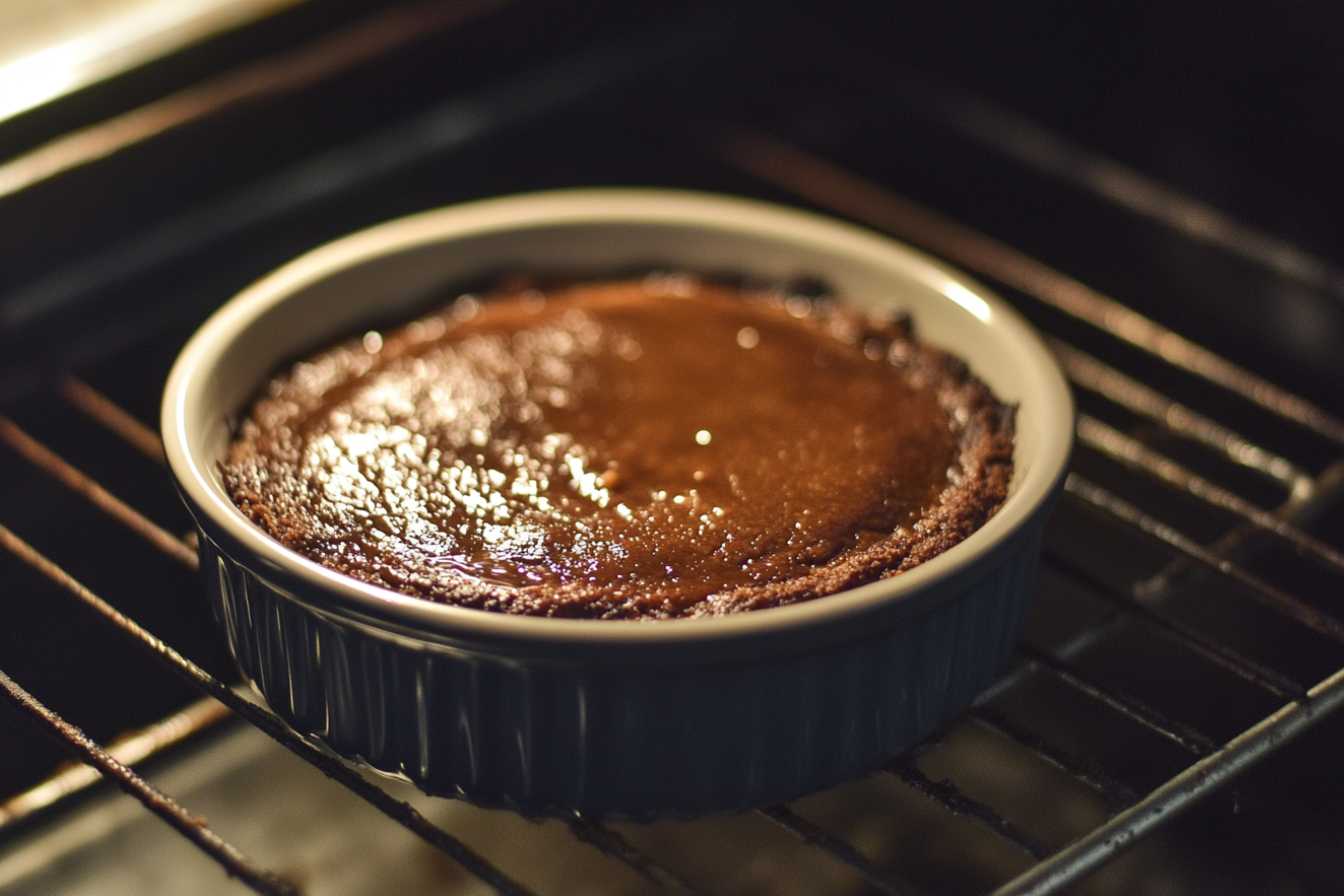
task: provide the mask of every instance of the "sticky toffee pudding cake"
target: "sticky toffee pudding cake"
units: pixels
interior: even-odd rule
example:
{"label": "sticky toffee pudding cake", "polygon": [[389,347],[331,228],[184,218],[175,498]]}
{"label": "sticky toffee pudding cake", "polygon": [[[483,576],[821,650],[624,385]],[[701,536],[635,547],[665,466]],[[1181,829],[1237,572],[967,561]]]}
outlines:
{"label": "sticky toffee pudding cake", "polygon": [[873,319],[830,299],[685,275],[651,275],[643,278],[502,287],[482,296],[462,296],[435,314],[329,348],[277,374],[245,413],[221,467],[233,503],[270,536],[319,563],[357,579],[431,601],[515,614],[612,619],[655,619],[726,614],[814,599],[910,569],[959,543],[983,524],[1004,502],[1012,472],[1013,415],[958,357],[919,342],[907,318]]}

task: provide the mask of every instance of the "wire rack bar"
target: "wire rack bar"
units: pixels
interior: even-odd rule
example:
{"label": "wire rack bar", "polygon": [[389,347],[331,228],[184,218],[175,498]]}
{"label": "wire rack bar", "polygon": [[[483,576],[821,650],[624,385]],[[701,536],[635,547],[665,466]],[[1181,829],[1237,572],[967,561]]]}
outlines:
{"label": "wire rack bar", "polygon": [[[1289,522],[1301,531],[1344,498],[1344,459],[1329,466],[1312,479],[1309,488],[1296,491],[1271,512],[1272,516]],[[1274,537],[1259,526],[1242,523],[1209,546],[1210,552],[1216,556],[1229,557],[1235,553],[1248,554],[1263,540]],[[1167,590],[1189,573],[1195,572],[1196,563],[1177,555],[1161,570],[1134,585],[1134,594],[1141,598]]]}
{"label": "wire rack bar", "polygon": [[785,806],[777,805],[757,810],[760,814],[808,844],[818,849],[856,873],[879,892],[893,896],[915,896],[918,892],[912,885],[895,879],[887,872],[877,867],[847,841],[829,832]]}
{"label": "wire rack bar", "polygon": [[576,812],[565,819],[567,825],[577,839],[620,861],[649,883],[662,890],[690,894],[701,894],[705,892],[678,873],[657,862],[633,845],[621,834],[589,818],[582,813]]}
{"label": "wire rack bar", "polygon": [[236,694],[233,690],[98,596],[55,563],[21,539],[5,526],[0,525],[0,546],[42,574],[100,615],[119,631],[127,635],[192,684],[225,705],[324,774],[345,786],[432,846],[448,855],[498,892],[508,894],[527,894],[527,890],[450,834],[432,823],[410,805],[395,798],[337,761],[315,750],[266,710]]}
{"label": "wire rack bar", "polygon": [[1296,700],[1305,698],[1307,688],[1289,677],[1205,636],[1194,629],[1142,603],[1120,587],[1104,581],[1060,552],[1047,548],[1048,569],[1078,585],[1167,637],[1250,684],[1282,700]]}
{"label": "wire rack bar", "polygon": [[1164,183],[1052,133],[1023,116],[946,85],[934,85],[923,79],[897,77],[886,80],[919,113],[943,124],[983,146],[1055,178],[1072,184],[1132,213],[1146,217],[1190,237],[1306,285],[1339,296],[1344,295],[1344,269],[1277,236],[1246,225],[1214,206],[1189,196]]}
{"label": "wire rack bar", "polygon": [[1280,387],[1222,357],[1074,279],[1004,244],[792,145],[757,131],[725,130],[714,146],[720,157],[757,178],[782,187],[810,201],[914,241],[963,266],[1029,295],[1181,370],[1208,381],[1284,419],[1293,422],[1337,444],[1344,445],[1344,422],[1315,404]]}
{"label": "wire rack bar", "polygon": [[0,164],[0,198],[14,194],[74,169],[108,157],[187,124],[198,121],[244,103],[300,90],[431,34],[456,27],[502,5],[491,0],[459,0],[453,3],[429,2],[380,13],[294,49],[239,68],[60,137]]}
{"label": "wire rack bar", "polygon": [[114,433],[150,459],[162,463],[164,458],[161,442],[158,435],[114,402],[80,378],[69,376],[60,385],[60,395],[65,401],[85,415]]}
{"label": "wire rack bar", "polygon": [[888,766],[888,771],[916,792],[932,800],[954,815],[966,817],[974,821],[987,830],[1015,846],[1030,857],[1039,861],[1053,851],[1016,826],[987,805],[966,795],[951,780],[932,780],[913,762],[903,760]]}
{"label": "wire rack bar", "polygon": [[81,496],[165,554],[182,564],[194,569],[197,564],[196,554],[175,536],[160,527],[118,498],[86,474],[69,464],[6,417],[0,415],[0,439],[27,460]]}
{"label": "wire rack bar", "polygon": [[1286,705],[1151,792],[1146,798],[1067,846],[1063,850],[996,890],[993,896],[1043,896],[1057,892],[1105,862],[1139,838],[1194,805],[1199,800],[1344,705],[1344,669],[1311,688],[1307,700]]}
{"label": "wire rack bar", "polygon": [[154,787],[85,734],[81,729],[70,723],[39,701],[4,672],[0,670],[0,693],[25,715],[36,722],[71,751],[139,802],[214,860],[229,874],[265,896],[298,896],[299,890],[291,883],[274,873],[258,867],[240,851],[215,833],[202,818],[192,815],[174,800]]}
{"label": "wire rack bar", "polygon": [[1083,695],[1103,704],[1141,726],[1196,756],[1204,756],[1215,751],[1218,747],[1211,739],[1184,723],[1171,719],[1145,702],[1114,688],[1100,684],[1081,671],[1068,665],[1050,653],[1028,644],[1021,644],[1018,650],[1027,660],[1051,672],[1055,677]]}
{"label": "wire rack bar", "polygon": [[1294,493],[1310,487],[1310,478],[1289,460],[1249,441],[1231,430],[1059,339],[1047,338],[1048,343],[1071,381],[1078,386],[1153,422],[1178,435],[1206,445],[1237,465],[1277,482]]}
{"label": "wire rack bar", "polygon": [[[148,727],[120,737],[107,745],[106,751],[124,765],[132,766],[233,716],[226,708],[211,698],[202,698],[179,711],[154,723]],[[20,822],[76,793],[86,790],[101,779],[100,773],[89,765],[74,765],[63,769],[36,785],[0,803],[0,834],[7,827]]]}
{"label": "wire rack bar", "polygon": [[[1120,610],[1112,610],[1101,619],[1084,627],[1061,644],[1052,646],[1054,655],[1062,659],[1071,659],[1082,654],[1113,632],[1126,617]],[[1034,674],[1043,674],[1043,670],[1019,654],[1013,663],[975,699],[973,706],[986,706]]]}
{"label": "wire rack bar", "polygon": [[1310,535],[1283,518],[1254,505],[1228,490],[1211,482],[1099,420],[1081,413],[1077,421],[1078,439],[1090,448],[1123,465],[1159,480],[1178,492],[1193,497],[1236,516],[1246,523],[1268,532],[1289,543],[1300,553],[1311,557],[1328,566],[1336,573],[1344,574],[1344,554]]}
{"label": "wire rack bar", "polygon": [[974,723],[1019,746],[1046,763],[1094,790],[1114,809],[1129,805],[1138,800],[1138,795],[1130,786],[1108,774],[1051,745],[1034,732],[993,707],[980,706],[970,709],[968,716]]}
{"label": "wire rack bar", "polygon": [[1066,493],[1094,508],[1126,524],[1174,550],[1179,554],[1243,586],[1247,594],[1318,633],[1339,643],[1344,643],[1344,623],[1261,579],[1197,543],[1167,524],[1149,515],[1130,503],[1075,473],[1070,473],[1066,479]]}

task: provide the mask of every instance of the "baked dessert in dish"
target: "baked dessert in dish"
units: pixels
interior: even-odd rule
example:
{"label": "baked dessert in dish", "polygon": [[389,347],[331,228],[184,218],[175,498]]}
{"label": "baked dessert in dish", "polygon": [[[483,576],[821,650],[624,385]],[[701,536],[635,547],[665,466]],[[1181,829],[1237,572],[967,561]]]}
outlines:
{"label": "baked dessert in dish", "polygon": [[727,614],[814,599],[908,570],[966,539],[1004,503],[1012,473],[1014,415],[959,358],[917,340],[909,317],[870,317],[824,296],[683,274],[653,274],[643,277],[547,284],[515,282],[480,295],[465,295],[426,317],[338,344],[278,373],[246,412],[221,463],[224,485],[236,506],[267,533],[298,553],[356,579],[427,600],[512,614],[609,619],[656,619]]}
{"label": "baked dessert in dish", "polygon": [[[1052,355],[1017,312],[975,281],[880,235],[804,212],[736,198],[660,190],[584,189],[493,199],[430,211],[352,234],[287,263],[222,306],[184,346],[165,387],[161,419],[167,465],[196,524],[204,593],[242,674],[293,729],[334,752],[427,791],[539,814],[692,815],[776,804],[882,767],[972,703],[1011,656],[1033,594],[1042,532],[1063,483],[1073,435],[1072,395]],[[605,278],[496,285],[416,320],[418,312],[491,271],[595,273]],[[734,271],[751,279],[624,276],[654,258],[669,271]],[[832,303],[795,281],[800,273],[831,287]],[[367,335],[369,321],[410,321]]]}

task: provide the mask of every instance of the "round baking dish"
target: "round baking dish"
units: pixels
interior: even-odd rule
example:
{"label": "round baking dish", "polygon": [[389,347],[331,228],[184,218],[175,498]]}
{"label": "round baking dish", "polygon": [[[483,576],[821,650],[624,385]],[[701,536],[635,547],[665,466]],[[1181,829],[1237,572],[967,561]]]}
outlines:
{"label": "round baking dish", "polygon": [[[976,283],[915,251],[853,226],[753,201],[657,190],[579,190],[488,200],[411,216],[336,241],[284,266],[222,307],[185,346],[169,378],[161,412],[169,467],[200,530],[200,563],[215,616],[243,673],[294,729],[336,753],[409,780],[428,792],[537,812],[575,809],[638,816],[731,810],[786,799],[874,770],[966,706],[1009,656],[1030,597],[1044,520],[1060,485],[1071,446],[1073,413],[1070,393],[1049,352],[1018,315]],[[840,298],[866,307],[909,310],[920,337],[961,355],[1003,400],[1018,404],[1015,467],[1008,500],[984,527],[942,555],[899,576],[810,602],[725,617],[651,622],[551,619],[502,615],[427,602],[346,578],[291,551],[253,525],[230,501],[218,473],[233,418],[277,366],[402,309],[408,315],[428,297],[488,271],[615,270],[650,263],[686,270],[731,270],[771,280],[816,275],[833,285]]]}

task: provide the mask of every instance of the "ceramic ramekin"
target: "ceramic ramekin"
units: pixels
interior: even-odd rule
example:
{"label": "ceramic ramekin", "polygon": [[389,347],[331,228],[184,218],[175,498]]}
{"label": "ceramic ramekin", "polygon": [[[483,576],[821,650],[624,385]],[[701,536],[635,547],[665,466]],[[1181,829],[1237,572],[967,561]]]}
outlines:
{"label": "ceramic ramekin", "polygon": [[[920,253],[855,227],[767,204],[705,195],[653,190],[580,190],[490,200],[415,215],[338,240],[288,264],[224,305],[185,346],[168,380],[162,411],[163,437],[171,470],[200,530],[200,563],[216,618],[243,673],[296,731],[344,756],[437,793],[534,812],[574,809],[639,816],[730,810],[788,799],[875,769],[965,707],[992,679],[1014,644],[1031,593],[1043,520],[1061,483],[1073,436],[1071,395],[1050,354],[1020,317],[982,287]],[[778,281],[802,275],[822,277],[845,299],[867,307],[909,310],[921,337],[962,355],[1002,399],[1019,404],[1015,466],[1009,499],[984,527],[943,555],[897,577],[810,602],[719,618],[646,622],[515,617],[430,603],[349,579],[294,553],[254,526],[228,499],[218,470],[234,417],[277,366],[435,294],[487,271],[628,269],[638,264],[743,273]]]}

